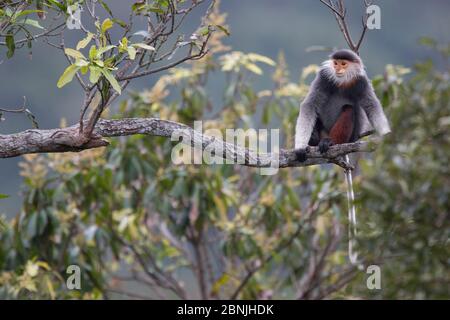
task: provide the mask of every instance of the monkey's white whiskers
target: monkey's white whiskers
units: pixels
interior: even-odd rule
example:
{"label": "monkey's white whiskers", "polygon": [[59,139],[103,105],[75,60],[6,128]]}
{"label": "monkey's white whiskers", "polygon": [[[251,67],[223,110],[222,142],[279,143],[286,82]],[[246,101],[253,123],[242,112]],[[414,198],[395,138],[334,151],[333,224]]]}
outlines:
{"label": "monkey's white whiskers", "polygon": [[337,76],[333,66],[333,60],[331,59],[323,62],[321,68],[330,81],[332,81],[335,85],[340,86],[345,84],[350,83],[355,79],[360,76],[366,76],[364,66],[361,61],[360,66],[354,64],[350,65],[341,77]]}

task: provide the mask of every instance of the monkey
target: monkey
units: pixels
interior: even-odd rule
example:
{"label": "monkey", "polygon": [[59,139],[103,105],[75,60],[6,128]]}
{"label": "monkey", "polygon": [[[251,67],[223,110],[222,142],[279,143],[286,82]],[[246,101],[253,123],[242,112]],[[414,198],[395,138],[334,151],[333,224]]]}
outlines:
{"label": "monkey", "polygon": [[[295,132],[295,152],[297,160],[301,162],[306,161],[306,157],[309,146],[318,146],[321,153],[326,153],[331,145],[354,142],[363,137],[371,134],[375,131],[381,136],[390,133],[391,129],[380,102],[366,73],[364,65],[360,57],[352,51],[344,49],[336,51],[330,55],[329,60],[324,61],[311,85],[309,92],[301,104]],[[354,195],[351,170],[345,170],[347,188],[349,231],[348,255],[351,264],[357,264],[357,253],[353,250],[356,233],[356,211],[354,203]],[[349,160],[348,154],[345,159],[348,164]]]}
{"label": "monkey", "polygon": [[311,85],[309,92],[301,104],[295,132],[295,149],[297,160],[301,162],[305,162],[308,146],[318,146],[321,153],[326,153],[331,145],[354,142],[363,137],[371,134],[375,131],[382,136],[391,131],[388,121],[384,113],[380,102],[377,97],[365,71],[364,65],[360,57],[352,51],[344,49],[336,51],[330,55],[330,59],[323,62],[321,67]]}

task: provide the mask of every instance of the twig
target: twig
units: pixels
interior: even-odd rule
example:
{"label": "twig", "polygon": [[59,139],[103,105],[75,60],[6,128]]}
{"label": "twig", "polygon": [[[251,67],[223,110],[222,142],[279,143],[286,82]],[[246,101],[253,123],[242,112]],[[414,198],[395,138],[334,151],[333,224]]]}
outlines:
{"label": "twig", "polygon": [[204,57],[208,52],[206,48],[206,46],[210,37],[210,34],[209,34],[203,44],[200,50],[197,54],[191,55],[189,55],[177,61],[172,63],[155,69],[139,72],[135,72],[130,74],[130,75],[119,77],[118,80],[119,81],[129,80],[142,77],[170,69],[186,61],[191,60],[198,60]]}
{"label": "twig", "polygon": [[320,1],[335,13],[339,18],[343,19],[344,17],[341,12],[336,9],[330,0],[328,1],[330,2],[328,2],[324,0],[320,0]]}
{"label": "twig", "polygon": [[[333,13],[336,19],[339,28],[344,37],[344,38],[348,45],[351,50],[358,54],[359,54],[359,50],[368,29],[367,24],[368,15],[363,16],[363,28],[360,36],[357,42],[355,43],[351,36],[346,19],[346,10],[344,0],[339,0],[337,5],[331,0],[320,0],[320,2],[330,9]],[[364,4],[366,8],[372,5],[372,1],[364,0]]]}

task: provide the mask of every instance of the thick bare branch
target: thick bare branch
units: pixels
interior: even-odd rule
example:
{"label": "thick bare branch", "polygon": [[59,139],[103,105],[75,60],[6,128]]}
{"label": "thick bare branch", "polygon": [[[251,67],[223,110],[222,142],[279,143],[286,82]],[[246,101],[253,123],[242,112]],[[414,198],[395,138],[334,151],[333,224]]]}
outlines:
{"label": "thick bare branch", "polygon": [[7,135],[0,135],[0,158],[8,158],[33,153],[68,152],[76,152],[88,149],[102,147],[110,144],[102,138],[143,134],[154,136],[171,137],[175,135],[182,138],[182,142],[204,150],[216,150],[216,155],[225,159],[234,159],[237,164],[253,167],[268,168],[278,161],[277,168],[309,166],[326,163],[334,163],[345,167],[349,165],[337,160],[346,154],[356,152],[368,152],[373,151],[374,145],[361,141],[353,143],[332,146],[326,154],[321,154],[317,147],[311,147],[307,153],[308,160],[302,163],[296,161],[296,156],[293,150],[280,150],[279,154],[271,153],[259,153],[224,141],[211,136],[204,135],[183,124],[171,121],[154,118],[130,118],[118,120],[99,120],[90,141],[80,145],[79,124],[66,128],[43,130],[30,129],[19,133]]}

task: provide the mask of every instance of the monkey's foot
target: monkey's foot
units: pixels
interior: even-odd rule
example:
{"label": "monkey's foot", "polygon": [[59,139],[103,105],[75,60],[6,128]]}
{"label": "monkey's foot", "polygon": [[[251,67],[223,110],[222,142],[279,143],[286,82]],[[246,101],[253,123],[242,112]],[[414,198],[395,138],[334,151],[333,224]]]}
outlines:
{"label": "monkey's foot", "polygon": [[329,147],[333,145],[334,144],[330,138],[325,138],[320,141],[318,146],[319,148],[320,153],[326,153],[328,151]]}
{"label": "monkey's foot", "polygon": [[296,160],[300,162],[305,162],[307,158],[307,155],[308,147],[301,149],[295,149],[294,151],[296,156]]}

